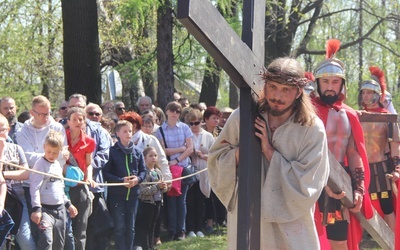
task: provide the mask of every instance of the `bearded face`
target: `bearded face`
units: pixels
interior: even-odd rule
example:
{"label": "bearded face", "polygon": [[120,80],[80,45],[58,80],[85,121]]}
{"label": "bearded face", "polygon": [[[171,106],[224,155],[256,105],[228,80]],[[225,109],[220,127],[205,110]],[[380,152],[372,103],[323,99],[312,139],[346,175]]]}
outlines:
{"label": "bearded face", "polygon": [[343,79],[339,77],[331,76],[327,77],[321,77],[321,78],[317,80],[318,88],[318,93],[320,97],[321,101],[329,105],[333,104],[334,103],[338,100],[343,87]]}
{"label": "bearded face", "polygon": [[[321,94],[319,90],[318,92],[320,96],[321,101],[325,103],[330,105],[334,103],[338,100],[339,96],[340,95],[336,93],[332,91],[325,91],[325,92]],[[333,94],[331,93],[333,92]]]}
{"label": "bearded face", "polygon": [[300,93],[298,87],[289,85],[282,84],[270,81],[268,81],[265,88],[265,92],[266,96],[265,97],[268,104],[267,107],[267,111],[273,116],[281,116],[286,113],[292,111],[295,104],[296,99],[300,96]]}
{"label": "bearded face", "polygon": [[3,100],[0,105],[1,109],[1,113],[6,117],[10,125],[14,123],[16,120],[16,112],[17,108],[13,99],[8,99],[10,100]]}
{"label": "bearded face", "polygon": [[[292,110],[295,104],[295,100],[293,100],[291,104],[285,108],[284,109],[280,109],[272,107],[269,104],[267,107],[267,111],[273,116],[277,117],[282,115]],[[286,103],[281,102],[278,100],[271,100],[269,101],[273,104],[274,103],[278,104],[285,105]]]}

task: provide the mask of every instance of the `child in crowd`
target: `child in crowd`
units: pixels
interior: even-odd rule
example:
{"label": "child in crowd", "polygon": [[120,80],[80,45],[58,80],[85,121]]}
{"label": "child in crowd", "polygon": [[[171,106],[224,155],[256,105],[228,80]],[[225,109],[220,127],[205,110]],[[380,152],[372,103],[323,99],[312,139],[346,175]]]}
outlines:
{"label": "child in crowd", "polygon": [[156,224],[160,211],[162,201],[163,193],[167,191],[167,184],[163,180],[162,172],[159,168],[158,163],[158,157],[156,149],[152,147],[148,147],[144,149],[143,154],[145,159],[146,167],[146,173],[145,182],[160,182],[156,184],[140,184],[140,195],[139,197],[141,204],[140,203],[142,213],[139,219],[141,227],[143,234],[140,238],[142,248],[145,250],[150,249],[154,249],[154,232]]}
{"label": "child in crowd", "polygon": [[35,173],[31,173],[30,178],[30,191],[32,203],[32,209],[31,220],[38,225],[39,231],[39,239],[37,245],[37,249],[63,249],[65,236],[66,224],[66,213],[65,208],[67,208],[72,218],[78,214],[77,209],[73,206],[64,193],[64,184],[62,180],[57,178],[63,176],[63,170],[57,159],[63,147],[63,135],[51,129],[45,140],[44,149],[44,157],[39,159],[32,169],[49,174],[57,177],[51,177]]}
{"label": "child in crowd", "polygon": [[110,148],[109,159],[104,168],[103,173],[105,180],[114,183],[122,182],[127,184],[124,186],[110,186],[108,189],[108,202],[111,215],[114,220],[114,233],[116,248],[117,250],[132,249],[135,236],[135,221],[137,212],[139,191],[139,184],[144,180],[146,173],[143,156],[135,147],[131,141],[132,135],[132,123],[125,120],[120,120],[117,124],[115,129],[118,140],[115,145]]}
{"label": "child in crowd", "polygon": [[143,119],[142,131],[147,134],[152,135],[153,135],[154,125],[154,121],[147,117]]}

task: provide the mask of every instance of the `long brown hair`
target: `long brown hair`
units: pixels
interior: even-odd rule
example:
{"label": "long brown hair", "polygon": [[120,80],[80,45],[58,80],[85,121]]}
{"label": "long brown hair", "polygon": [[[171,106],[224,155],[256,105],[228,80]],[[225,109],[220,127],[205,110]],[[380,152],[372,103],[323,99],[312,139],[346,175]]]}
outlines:
{"label": "long brown hair", "polygon": [[263,73],[262,77],[264,81],[264,86],[263,91],[260,95],[257,101],[260,113],[263,113],[269,110],[269,106],[265,96],[267,82],[270,81],[269,77],[264,77],[269,74],[272,75],[276,82],[293,86],[297,86],[302,93],[301,93],[300,97],[296,99],[293,108],[294,118],[294,122],[304,125],[308,126],[314,124],[315,114],[315,109],[313,105],[310,100],[309,96],[302,91],[303,87],[302,83],[305,77],[305,71],[297,60],[292,58],[286,57],[278,58],[271,62],[271,63]]}

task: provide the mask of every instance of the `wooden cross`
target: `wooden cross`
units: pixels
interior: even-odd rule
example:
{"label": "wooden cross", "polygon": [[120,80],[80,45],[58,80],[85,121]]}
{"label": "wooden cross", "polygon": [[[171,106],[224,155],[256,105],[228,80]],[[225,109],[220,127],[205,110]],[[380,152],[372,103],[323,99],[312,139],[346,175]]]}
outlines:
{"label": "wooden cross", "polygon": [[260,174],[261,158],[261,150],[258,139],[254,136],[254,122],[257,115],[257,109],[250,93],[260,94],[263,86],[260,81],[260,73],[264,65],[264,40],[265,0],[244,0],[243,11],[242,40],[234,31],[209,0],[178,0],[178,18],[230,77],[236,86],[240,88],[240,159],[238,171],[239,180],[238,187],[238,214],[237,241],[237,249],[260,249],[260,217],[261,195],[261,178]]}
{"label": "wooden cross", "polygon": [[[258,140],[254,134],[254,120],[258,113],[251,95],[252,92],[259,96],[263,86],[260,80],[260,72],[264,65],[264,42],[265,0],[244,0],[243,9],[242,40],[234,31],[209,0],[178,0],[178,19],[199,42],[225,71],[240,90],[240,161],[238,171],[239,180],[238,185],[238,216],[237,239],[237,249],[260,249],[260,216],[261,182],[260,170],[261,162],[261,148]],[[384,249],[393,249],[394,236],[390,229],[380,216],[375,214],[371,220],[366,220],[361,213],[355,214],[364,227]],[[334,157],[330,156],[331,172],[328,183],[333,191],[339,193],[343,190],[347,193],[343,201],[348,208],[353,206],[352,188],[350,179],[347,173]]]}

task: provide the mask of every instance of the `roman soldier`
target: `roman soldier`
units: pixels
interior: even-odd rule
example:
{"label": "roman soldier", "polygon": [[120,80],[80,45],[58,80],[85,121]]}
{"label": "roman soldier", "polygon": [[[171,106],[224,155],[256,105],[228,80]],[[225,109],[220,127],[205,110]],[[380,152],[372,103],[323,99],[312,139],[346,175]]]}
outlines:
{"label": "roman soldier", "polygon": [[[346,249],[346,244],[349,249],[358,249],[358,245],[362,238],[362,229],[359,221],[349,212],[354,212],[363,211],[366,218],[371,218],[373,214],[368,193],[369,177],[369,173],[368,162],[364,145],[364,139],[362,129],[356,112],[350,107],[343,103],[346,96],[346,88],[345,84],[346,80],[345,69],[343,62],[334,57],[340,46],[340,41],[335,39],[327,40],[326,51],[326,59],[319,63],[315,72],[317,90],[313,99],[315,105],[319,116],[325,125],[328,142],[328,147],[330,151],[349,174],[351,178],[353,187],[354,207],[348,209],[342,204],[340,200],[346,194],[334,194],[330,188],[326,187],[318,202],[316,210],[321,212],[316,215],[316,225],[320,234],[321,248],[323,249],[324,244],[329,244],[334,249]],[[325,242],[327,237],[329,243]],[[324,229],[321,225],[325,225]]]}
{"label": "roman soldier", "polygon": [[[394,231],[395,227],[395,218],[393,202],[392,181],[397,181],[400,175],[400,135],[398,123],[388,122],[362,122],[367,153],[371,177],[371,182],[369,188],[371,200],[374,206],[380,213],[390,228]],[[386,85],[384,72],[377,67],[371,65],[370,69],[371,75],[370,79],[362,82],[358,98],[360,106],[362,106],[364,111],[377,114],[386,113],[390,113],[384,106]],[[389,155],[387,152],[389,147]]]}

